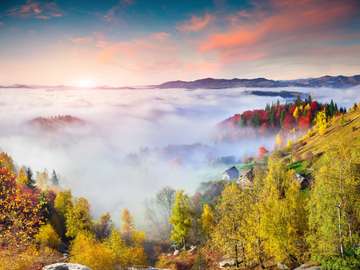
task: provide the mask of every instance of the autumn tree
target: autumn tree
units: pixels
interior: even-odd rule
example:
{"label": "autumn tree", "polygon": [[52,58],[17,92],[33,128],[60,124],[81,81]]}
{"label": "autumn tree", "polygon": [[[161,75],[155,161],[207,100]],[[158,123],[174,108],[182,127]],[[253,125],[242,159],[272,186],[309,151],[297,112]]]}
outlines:
{"label": "autumn tree", "polygon": [[0,169],[0,233],[1,237],[0,242],[4,242],[8,244],[13,241],[18,244],[21,243],[28,243],[37,232],[39,227],[43,220],[41,213],[41,208],[38,195],[35,191],[26,187],[16,186],[15,175],[9,171],[5,166]]}
{"label": "autumn tree", "polygon": [[85,231],[81,231],[77,233],[75,238],[71,243],[69,255],[70,255],[70,262],[78,263],[83,264],[89,267],[94,270],[112,270],[116,268],[116,260],[112,250],[104,243],[98,242],[93,235]]}
{"label": "autumn tree", "polygon": [[74,206],[69,209],[68,210],[65,215],[66,223],[66,236],[69,237],[74,238],[80,232],[91,232],[93,227],[93,224],[90,213],[90,206],[88,202],[85,198],[79,198],[75,200]]}
{"label": "autumn tree", "polygon": [[133,218],[129,210],[125,208],[122,212],[121,217],[121,231],[124,238],[129,242],[131,239],[132,234],[135,229]]}
{"label": "autumn tree", "polygon": [[35,236],[36,241],[42,246],[51,247],[49,248],[57,249],[59,246],[61,242],[61,240],[57,233],[54,229],[51,224],[45,224],[40,227],[38,232]]}
{"label": "autumn tree", "polygon": [[325,111],[321,111],[317,113],[316,116],[315,123],[316,121],[316,127],[320,135],[326,134],[325,133],[327,126],[327,118],[326,113]]}
{"label": "autumn tree", "polygon": [[176,191],[175,199],[172,210],[172,214],[169,220],[172,225],[171,240],[179,246],[185,248],[187,239],[192,223],[192,214],[189,197],[182,191]]}
{"label": "autumn tree", "polygon": [[214,244],[225,254],[235,259],[238,267],[242,261],[246,263],[247,262],[245,246],[246,240],[245,236],[246,224],[246,220],[248,217],[250,208],[249,206],[250,202],[249,193],[243,190],[235,183],[230,183],[225,188],[216,209],[218,217],[215,223],[216,224],[212,232],[211,237]]}
{"label": "autumn tree", "polygon": [[106,214],[101,215],[100,219],[94,225],[94,229],[95,235],[98,240],[102,240],[106,238],[110,235],[113,225],[111,219],[111,217],[109,213],[104,213]]}
{"label": "autumn tree", "polygon": [[264,240],[264,248],[269,257],[273,257],[279,262],[284,262],[293,266],[298,264],[304,260],[303,256],[306,246],[304,239],[306,231],[306,218],[304,206],[305,204],[300,192],[300,185],[295,179],[294,171],[288,171],[284,163],[274,154],[269,160],[268,167],[268,172],[264,182],[264,186],[261,192],[260,206],[261,220],[260,229],[261,235]]}
{"label": "autumn tree", "polygon": [[29,180],[27,176],[26,169],[23,165],[20,169],[16,178],[16,182],[19,184],[26,185],[28,186],[29,184]]}
{"label": "autumn tree", "polygon": [[10,172],[15,173],[15,168],[13,160],[11,156],[4,152],[0,152],[0,167],[4,167],[8,169]]}
{"label": "autumn tree", "polygon": [[316,166],[314,185],[311,194],[311,198],[308,203],[309,219],[309,226],[310,230],[308,238],[311,253],[314,258],[320,260],[334,256],[343,257],[354,249],[359,240],[360,234],[360,195],[359,191],[360,181],[360,169],[359,171],[360,158],[359,151],[343,144],[339,143],[327,151]]}
{"label": "autumn tree", "polygon": [[212,228],[213,228],[215,219],[213,210],[212,209],[208,204],[204,204],[203,206],[203,210],[201,216],[200,221],[203,233],[206,236],[204,237],[208,237],[211,232]]}

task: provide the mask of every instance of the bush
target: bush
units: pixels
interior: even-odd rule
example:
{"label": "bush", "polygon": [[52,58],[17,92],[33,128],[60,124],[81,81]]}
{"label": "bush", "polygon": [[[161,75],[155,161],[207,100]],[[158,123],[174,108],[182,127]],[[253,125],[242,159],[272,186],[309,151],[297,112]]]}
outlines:
{"label": "bush", "polygon": [[335,256],[321,260],[321,263],[322,269],[327,270],[355,270],[360,269],[360,247],[353,250],[346,252],[344,257]]}

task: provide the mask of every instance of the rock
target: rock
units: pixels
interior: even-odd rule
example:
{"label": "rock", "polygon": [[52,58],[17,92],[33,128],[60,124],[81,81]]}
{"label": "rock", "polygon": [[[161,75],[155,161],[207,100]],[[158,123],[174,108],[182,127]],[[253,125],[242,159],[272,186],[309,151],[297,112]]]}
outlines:
{"label": "rock", "polygon": [[302,264],[302,265],[294,269],[295,270],[321,270],[321,267],[320,266],[316,266],[307,264]]}
{"label": "rock", "polygon": [[287,265],[280,263],[278,263],[277,266],[278,269],[281,270],[288,270],[289,269]]}
{"label": "rock", "polygon": [[66,263],[57,263],[55,264],[49,265],[42,268],[42,270],[91,270],[91,269],[83,265],[78,264]]}
{"label": "rock", "polygon": [[175,256],[179,255],[180,251],[179,250],[175,250],[173,254],[173,256]]}
{"label": "rock", "polygon": [[220,262],[219,263],[220,268],[225,268],[229,267],[236,266],[236,260],[234,259],[228,259],[224,260]]}

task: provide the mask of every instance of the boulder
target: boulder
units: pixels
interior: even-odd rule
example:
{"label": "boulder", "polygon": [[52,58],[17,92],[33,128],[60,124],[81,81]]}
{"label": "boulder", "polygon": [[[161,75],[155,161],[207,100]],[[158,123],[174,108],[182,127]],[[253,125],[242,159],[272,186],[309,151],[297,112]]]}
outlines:
{"label": "boulder", "polygon": [[220,268],[224,268],[236,266],[236,260],[234,259],[226,259],[220,262],[219,263]]}
{"label": "boulder", "polygon": [[91,269],[83,265],[78,264],[66,263],[57,263],[55,264],[49,265],[42,268],[42,270],[91,270]]}
{"label": "boulder", "polygon": [[321,270],[321,267],[320,266],[316,266],[307,264],[302,264],[302,265],[294,269],[295,270]]}

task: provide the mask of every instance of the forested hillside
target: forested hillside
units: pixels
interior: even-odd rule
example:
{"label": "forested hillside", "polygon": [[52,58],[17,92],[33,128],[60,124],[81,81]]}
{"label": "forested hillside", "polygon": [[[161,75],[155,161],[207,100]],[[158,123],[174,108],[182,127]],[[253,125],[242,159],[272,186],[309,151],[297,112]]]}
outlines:
{"label": "forested hillside", "polygon": [[252,162],[252,177],[245,181],[238,179],[234,181],[216,181],[204,183],[195,194],[187,194],[183,191],[166,187],[158,193],[153,202],[148,204],[146,220],[152,224],[151,242],[147,239],[144,232],[136,229],[130,212],[125,208],[121,214],[121,227],[114,226],[111,215],[105,212],[99,219],[92,218],[90,205],[86,199],[73,197],[71,191],[61,189],[61,180],[54,170],[51,175],[46,171],[33,173],[31,168],[17,165],[7,153],[0,153],[0,269],[40,269],[44,265],[61,261],[68,261],[84,264],[95,270],[110,270],[125,267],[154,264],[163,269],[219,269],[221,265],[239,269],[293,269],[302,264],[321,265],[323,269],[360,269],[360,110],[356,104],[346,113],[340,112],[328,114],[325,106],[314,115],[315,124],[302,138],[292,142],[278,141],[277,148],[271,153],[264,153]]}

